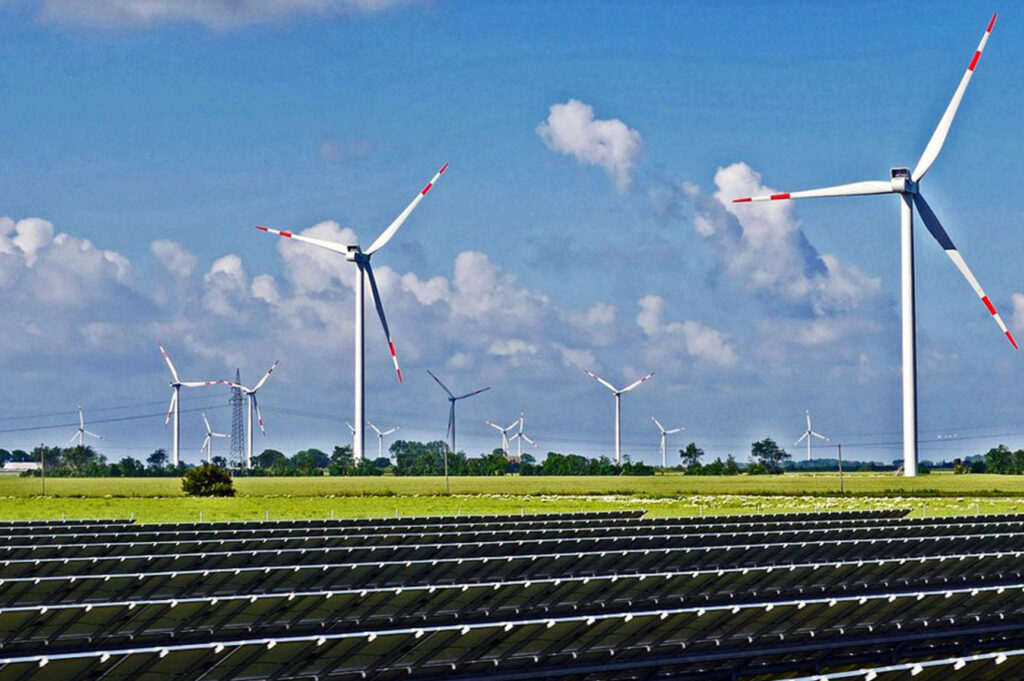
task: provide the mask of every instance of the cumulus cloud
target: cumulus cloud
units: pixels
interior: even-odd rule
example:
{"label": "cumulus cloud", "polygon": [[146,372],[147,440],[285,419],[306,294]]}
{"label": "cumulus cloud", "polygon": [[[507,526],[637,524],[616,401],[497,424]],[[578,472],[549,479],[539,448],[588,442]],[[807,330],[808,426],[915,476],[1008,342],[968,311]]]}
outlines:
{"label": "cumulus cloud", "polygon": [[662,297],[655,295],[646,295],[637,302],[640,308],[636,318],[636,323],[647,337],[655,341],[649,349],[648,361],[663,361],[666,356],[681,351],[696,359],[722,367],[734,367],[738,360],[737,352],[728,341],[725,334],[698,321],[692,320],[665,322],[665,302]]}
{"label": "cumulus cloud", "polygon": [[1015,292],[1012,296],[1012,305],[1013,309],[1012,316],[1012,322],[1014,327],[1019,330],[1024,330],[1024,293]]}
{"label": "cumulus cloud", "polygon": [[151,243],[150,248],[152,253],[169,273],[179,278],[189,278],[194,272],[198,264],[198,258],[186,250],[180,243],[170,240],[158,240]]}
{"label": "cumulus cloud", "polygon": [[574,157],[580,164],[599,166],[606,171],[620,191],[626,191],[631,184],[633,168],[643,149],[642,136],[619,119],[595,119],[593,107],[576,99],[570,99],[566,103],[551,105],[548,118],[536,127],[535,132],[550,150]]}
{"label": "cumulus cloud", "polygon": [[253,25],[283,22],[294,18],[365,14],[381,11],[402,4],[408,4],[409,0],[87,0],[43,0],[40,17],[45,21],[57,24],[78,27],[116,27],[147,28],[176,23],[198,24],[219,31],[223,31]]}

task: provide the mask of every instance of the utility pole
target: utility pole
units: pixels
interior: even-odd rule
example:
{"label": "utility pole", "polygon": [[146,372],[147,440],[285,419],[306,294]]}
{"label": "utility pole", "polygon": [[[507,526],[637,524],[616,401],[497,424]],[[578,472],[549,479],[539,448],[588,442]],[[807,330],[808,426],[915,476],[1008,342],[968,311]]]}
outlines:
{"label": "utility pole", "polygon": [[444,471],[446,491],[446,495],[450,495],[450,485],[448,465],[448,448],[446,445],[442,445],[443,456],[444,462]]}
{"label": "utility pole", "polygon": [[842,445],[840,442],[838,445],[839,473],[840,487],[840,494],[843,495],[844,493],[843,462],[842,449]]}
{"label": "utility pole", "polygon": [[45,497],[45,447],[40,447],[41,471],[41,495]]}

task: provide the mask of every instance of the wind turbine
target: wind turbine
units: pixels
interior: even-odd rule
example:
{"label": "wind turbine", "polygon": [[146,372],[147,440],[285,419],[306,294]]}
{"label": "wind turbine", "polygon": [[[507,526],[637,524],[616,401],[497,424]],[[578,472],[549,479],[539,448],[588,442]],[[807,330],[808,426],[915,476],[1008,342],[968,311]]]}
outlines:
{"label": "wind turbine", "polygon": [[807,461],[811,461],[811,455],[812,439],[817,438],[824,441],[829,441],[829,438],[813,431],[811,423],[811,416],[808,409],[806,412],[806,417],[807,429],[795,443],[797,446],[806,439],[807,457]]}
{"label": "wind turbine", "polygon": [[921,194],[919,184],[936,159],[948,134],[955,115],[996,21],[994,14],[956,90],[913,171],[901,167],[891,169],[889,181],[866,181],[824,188],[734,199],[733,203],[740,203],[837,196],[852,196],[882,194],[899,194],[901,209],[901,271],[903,429],[904,476],[917,476],[917,397],[915,296],[913,236],[913,209],[915,205],[926,227],[971,286],[1015,349],[1017,343],[934,213]]}
{"label": "wind turbine", "polygon": [[384,437],[396,432],[401,428],[397,427],[394,427],[385,431],[381,431],[373,422],[367,421],[368,425],[374,430],[378,437],[378,459],[383,458],[383,441]]}
{"label": "wind turbine", "polygon": [[608,389],[614,394],[615,402],[615,459],[616,465],[621,465],[621,395],[633,390],[653,376],[654,372],[649,373],[621,390],[615,387],[609,382],[586,369],[582,369],[586,374]]}
{"label": "wind turbine", "polygon": [[226,382],[230,387],[239,389],[246,395],[247,403],[246,446],[246,467],[251,469],[253,462],[254,413],[261,430],[265,437],[264,423],[259,409],[256,395],[258,391],[266,382],[279,364],[277,359],[254,387],[250,388],[239,383],[231,382]]}
{"label": "wind turbine", "polygon": [[679,427],[669,430],[665,429],[661,423],[652,415],[651,419],[660,431],[660,451],[662,459],[662,467],[663,469],[667,468],[667,460],[666,447],[667,435],[678,433],[686,429],[683,427]]}
{"label": "wind turbine", "polygon": [[85,428],[85,421],[82,406],[79,402],[78,407],[79,426],[74,436],[70,439],[68,444],[71,445],[77,438],[79,447],[84,446],[84,438],[86,435],[98,439],[104,439],[103,437],[90,431]]}
{"label": "wind turbine", "polygon": [[228,435],[213,432],[205,413],[202,413],[202,419],[205,425],[206,431],[206,436],[201,449],[206,455],[207,463],[212,465],[212,438],[224,438]]}
{"label": "wind turbine", "polygon": [[169,384],[172,388],[172,396],[165,420],[165,429],[173,417],[172,438],[172,464],[177,467],[180,461],[180,388],[185,387],[191,388],[202,387],[226,383],[223,381],[181,381],[175,366],[163,346],[158,343],[159,350],[170,371],[172,379]]}
{"label": "wind turbine", "polygon": [[522,411],[519,419],[519,431],[510,438],[510,441],[515,439],[517,446],[517,458],[520,462],[522,458],[522,441],[524,440],[534,447],[537,443],[524,434],[525,413]]}
{"label": "wind turbine", "polygon": [[522,416],[514,421],[507,427],[503,427],[490,421],[485,421],[486,424],[501,433],[502,441],[502,450],[507,458],[509,454],[509,447],[510,439],[507,434],[518,425],[519,425],[521,432],[522,428],[521,422]]}
{"label": "wind turbine", "polygon": [[453,453],[457,452],[456,445],[456,435],[455,406],[457,401],[477,395],[491,389],[488,387],[483,388],[462,395],[456,396],[447,388],[433,372],[428,369],[427,372],[447,394],[450,405],[448,427],[446,433],[450,438],[450,451]]}
{"label": "wind turbine", "polygon": [[353,454],[356,461],[362,460],[364,454],[365,434],[364,345],[364,314],[365,282],[369,282],[374,303],[388,343],[389,350],[399,382],[403,380],[395,349],[370,262],[372,256],[389,242],[419,203],[439,180],[449,165],[447,161],[414,199],[377,238],[364,252],[358,244],[341,244],[260,226],[256,229],[307,243],[345,256],[348,261],[356,265],[358,272],[355,278],[354,365],[354,413]]}

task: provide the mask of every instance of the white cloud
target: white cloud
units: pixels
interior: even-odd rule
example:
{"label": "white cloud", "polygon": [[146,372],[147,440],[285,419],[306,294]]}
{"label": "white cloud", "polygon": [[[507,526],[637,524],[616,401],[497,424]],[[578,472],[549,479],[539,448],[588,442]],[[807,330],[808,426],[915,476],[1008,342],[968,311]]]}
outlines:
{"label": "white cloud", "polygon": [[538,346],[521,339],[499,339],[491,343],[487,350],[488,354],[501,357],[513,357],[519,355],[535,355],[538,351]]}
{"label": "white cloud", "polygon": [[640,308],[635,321],[646,336],[654,340],[648,351],[648,361],[663,361],[669,356],[681,350],[693,357],[713,365],[724,367],[734,367],[738,360],[737,353],[727,341],[727,336],[721,332],[700,322],[692,320],[666,323],[664,317],[664,299],[655,295],[646,295],[637,302]]}
{"label": "white cloud", "polygon": [[44,0],[40,18],[48,22],[75,27],[119,27],[146,28],[175,23],[191,23],[222,31],[252,25],[283,22],[297,17],[318,17],[374,13],[402,4],[408,4],[406,0],[86,0]]}
{"label": "white cloud", "polygon": [[1024,330],[1024,293],[1015,292],[1012,296],[1012,304],[1013,308],[1012,317],[1012,323],[1015,328],[1019,330]]}
{"label": "white cloud", "polygon": [[240,257],[233,253],[216,259],[204,277],[205,290],[203,297],[203,304],[206,309],[221,316],[239,319],[245,318],[245,298],[248,294],[248,278]]}
{"label": "white cloud", "polygon": [[631,184],[633,167],[643,148],[641,135],[618,119],[595,119],[593,107],[576,99],[570,99],[566,103],[551,105],[547,119],[536,127],[535,132],[550,150],[572,156],[581,164],[601,166],[608,173],[620,191],[626,191]]}
{"label": "white cloud", "polygon": [[34,265],[39,251],[50,244],[54,237],[54,227],[52,223],[38,218],[26,218],[14,224],[15,235],[10,241],[24,253],[26,265],[30,267]]}
{"label": "white cloud", "polygon": [[270,304],[276,304],[280,302],[281,298],[281,294],[275,280],[271,275],[265,274],[260,274],[253,278],[251,289],[253,297]]}
{"label": "white cloud", "polygon": [[198,258],[183,247],[180,243],[170,240],[157,240],[150,243],[150,250],[164,268],[173,275],[179,278],[188,278],[193,274],[198,264]]}
{"label": "white cloud", "polygon": [[[286,278],[296,288],[309,293],[319,293],[330,289],[335,282],[340,282],[351,289],[355,285],[355,267],[347,261],[344,255],[314,246],[289,239],[279,239],[278,250],[285,263]],[[357,235],[349,228],[342,228],[336,221],[325,221],[295,233],[341,244],[358,244]]]}

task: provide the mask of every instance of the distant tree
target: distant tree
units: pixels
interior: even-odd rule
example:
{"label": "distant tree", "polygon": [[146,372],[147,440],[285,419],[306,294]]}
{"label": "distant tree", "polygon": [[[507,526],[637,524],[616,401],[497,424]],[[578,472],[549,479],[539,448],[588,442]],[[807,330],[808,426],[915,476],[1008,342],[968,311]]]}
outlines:
{"label": "distant tree", "polygon": [[734,456],[730,453],[727,457],[725,464],[725,475],[738,475],[741,471],[740,467]]}
{"label": "distant tree", "polygon": [[970,465],[960,458],[955,458],[952,463],[953,463],[953,470],[954,474],[967,474],[971,472],[971,468]]}
{"label": "distant tree", "polygon": [[791,456],[771,438],[767,438],[761,441],[752,443],[751,452],[752,458],[764,468],[769,474],[781,474],[783,471],[783,464]]}
{"label": "distant tree", "polygon": [[161,471],[166,467],[169,460],[166,450],[162,448],[158,448],[146,458],[147,463],[150,468],[155,471]]}
{"label": "distant tree", "polygon": [[696,446],[693,441],[687,445],[685,449],[680,450],[680,454],[684,470],[690,474],[695,474],[699,473],[702,465],[701,460],[704,455],[704,450]]}
{"label": "distant tree", "polygon": [[15,462],[28,462],[33,461],[30,454],[22,449],[16,449],[11,452],[12,459],[11,460]]}
{"label": "distant tree", "polygon": [[347,475],[354,466],[354,461],[352,447],[348,445],[342,446],[335,446],[328,465],[328,474],[334,476]]}
{"label": "distant tree", "polygon": [[266,449],[256,457],[255,464],[262,469],[272,469],[280,466],[287,461],[287,456],[278,450],[270,449]]}
{"label": "distant tree", "polygon": [[216,466],[226,470],[228,467],[228,463],[227,458],[223,456],[218,455],[212,457],[212,465]]}
{"label": "distant tree", "polygon": [[111,467],[111,472],[117,471],[117,475],[124,477],[137,477],[145,475],[145,466],[139,460],[129,456],[130,457],[124,457],[118,462]]}
{"label": "distant tree", "polygon": [[297,452],[292,458],[290,462],[293,472],[297,475],[312,475],[319,474],[320,470],[327,467],[330,461],[328,456],[320,450],[316,449],[308,449]]}
{"label": "distant tree", "polygon": [[1018,475],[1024,474],[1024,449],[1020,449],[1013,451],[1014,473]]}
{"label": "distant tree", "polygon": [[205,464],[189,469],[182,478],[182,490],[189,496],[233,497],[235,493],[232,479],[226,471],[221,467]]}
{"label": "distant tree", "polygon": [[12,453],[5,449],[0,448],[0,466],[1,466],[12,460]]}
{"label": "distant tree", "polygon": [[1015,473],[1014,458],[1013,454],[1007,446],[1001,444],[996,447],[994,447],[984,454],[984,458],[985,472],[999,474],[1011,474]]}

